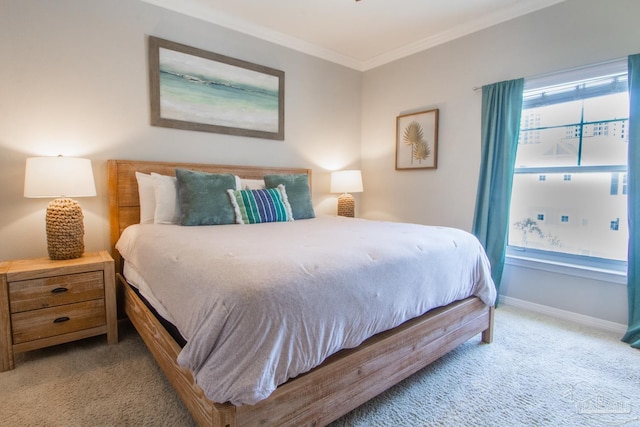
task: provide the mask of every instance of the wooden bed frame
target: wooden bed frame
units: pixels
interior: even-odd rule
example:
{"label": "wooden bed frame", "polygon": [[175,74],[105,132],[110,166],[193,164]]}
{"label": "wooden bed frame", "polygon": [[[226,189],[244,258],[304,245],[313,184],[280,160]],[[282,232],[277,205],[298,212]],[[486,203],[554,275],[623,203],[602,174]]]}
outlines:
{"label": "wooden bed frame", "polygon": [[[341,351],[330,357],[320,366],[283,384],[268,398],[255,405],[235,406],[229,403],[216,403],[207,399],[202,390],[194,381],[191,373],[175,363],[181,348],[122,277],[118,274],[120,301],[126,313],[171,383],[199,425],[222,427],[269,425],[321,426],[327,424],[347,413],[444,355],[462,343],[481,333],[483,342],[490,343],[492,339],[494,310],[474,296],[431,311],[390,330],[370,338],[357,348]],[[215,173],[233,173],[243,178],[260,179],[266,174],[283,173],[308,173],[311,179],[311,170],[296,168],[274,168],[117,160],[108,160],[108,185],[112,252],[118,272],[122,272],[122,260],[114,246],[121,232],[128,226],[139,222],[139,201],[135,172],[175,175],[174,170],[178,167]]]}

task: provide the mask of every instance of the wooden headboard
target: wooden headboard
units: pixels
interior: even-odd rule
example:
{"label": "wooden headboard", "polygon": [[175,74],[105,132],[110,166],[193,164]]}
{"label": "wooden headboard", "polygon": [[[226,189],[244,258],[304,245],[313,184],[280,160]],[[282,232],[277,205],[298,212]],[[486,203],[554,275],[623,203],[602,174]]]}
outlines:
{"label": "wooden headboard", "polygon": [[231,173],[246,179],[260,179],[269,174],[308,174],[311,186],[311,169],[299,168],[266,167],[202,164],[190,163],[161,162],[126,160],[108,160],[108,185],[111,252],[116,263],[116,271],[121,271],[121,262],[120,255],[114,247],[121,233],[127,226],[139,223],[140,209],[137,181],[135,175],[135,171],[148,174],[152,172],[164,175],[175,176],[175,168],[181,168],[212,173]]}

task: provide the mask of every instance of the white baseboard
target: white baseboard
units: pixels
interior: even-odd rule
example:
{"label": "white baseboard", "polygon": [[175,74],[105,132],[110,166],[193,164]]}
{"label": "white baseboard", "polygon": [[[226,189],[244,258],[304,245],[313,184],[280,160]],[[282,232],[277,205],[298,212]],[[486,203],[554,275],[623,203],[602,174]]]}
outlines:
{"label": "white baseboard", "polygon": [[506,305],[531,311],[537,313],[543,314],[560,319],[574,322],[583,325],[619,334],[624,335],[627,329],[626,325],[597,318],[563,310],[522,300],[506,296],[500,295],[500,302]]}

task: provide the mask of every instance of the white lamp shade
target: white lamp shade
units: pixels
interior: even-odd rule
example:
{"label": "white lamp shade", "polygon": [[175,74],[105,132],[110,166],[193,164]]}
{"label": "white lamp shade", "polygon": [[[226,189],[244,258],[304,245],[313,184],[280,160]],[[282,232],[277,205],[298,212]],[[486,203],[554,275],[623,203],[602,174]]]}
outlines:
{"label": "white lamp shade", "polygon": [[363,192],[363,187],[361,171],[359,170],[344,170],[342,171],[336,171],[331,173],[331,185],[330,191],[333,193],[346,193]]}
{"label": "white lamp shade", "polygon": [[24,197],[33,198],[84,197],[96,196],[95,182],[90,159],[66,157],[59,156],[57,157],[41,157],[27,158],[26,163],[24,193]]}

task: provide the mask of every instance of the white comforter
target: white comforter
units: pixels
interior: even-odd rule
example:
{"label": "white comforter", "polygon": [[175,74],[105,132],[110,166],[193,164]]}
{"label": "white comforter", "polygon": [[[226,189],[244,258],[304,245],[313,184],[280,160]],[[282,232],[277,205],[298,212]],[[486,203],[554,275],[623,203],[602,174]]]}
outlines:
{"label": "white comforter", "polygon": [[269,396],[279,384],[309,370],[340,349],[358,346],[365,338],[394,327],[433,308],[474,295],[490,306],[494,302],[496,293],[490,274],[490,266],[481,245],[471,234],[455,229],[327,216],[286,223],[185,227],[170,225],[134,225],[124,231],[116,247],[127,261],[129,271],[137,273],[144,286],[153,285],[142,293],[150,293],[188,342],[179,355],[178,363],[192,371],[197,382],[212,401],[237,404],[253,404]]}

